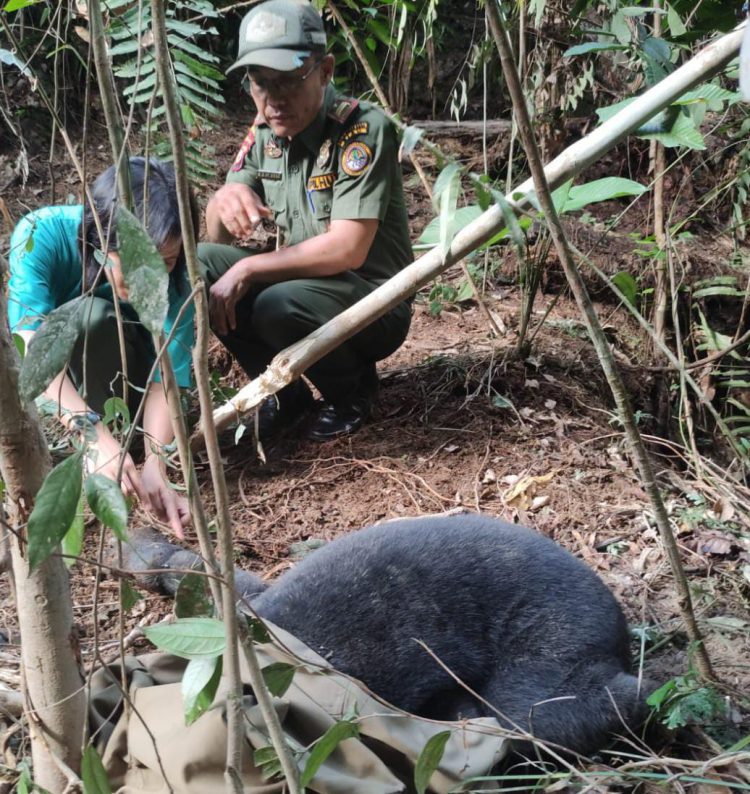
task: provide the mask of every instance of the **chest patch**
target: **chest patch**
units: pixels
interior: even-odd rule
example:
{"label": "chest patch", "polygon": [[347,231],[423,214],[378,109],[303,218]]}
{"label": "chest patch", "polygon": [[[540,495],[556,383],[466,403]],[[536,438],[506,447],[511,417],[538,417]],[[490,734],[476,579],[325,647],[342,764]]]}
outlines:
{"label": "chest patch", "polygon": [[278,181],[282,180],[282,172],[273,171],[259,170],[258,173],[258,177],[263,180]]}
{"label": "chest patch", "polygon": [[310,191],[320,191],[332,188],[335,180],[335,175],[332,173],[328,173],[324,174],[312,176],[308,179],[307,188]]}
{"label": "chest patch", "polygon": [[355,124],[343,133],[339,139],[338,143],[339,147],[343,149],[352,139],[358,135],[363,135],[368,133],[369,129],[369,122],[360,122]]}
{"label": "chest patch", "polygon": [[348,144],[342,153],[341,160],[341,166],[345,173],[351,176],[358,176],[365,172],[369,167],[372,160],[372,153],[369,147],[364,143],[360,141],[355,141]]}
{"label": "chest patch", "polygon": [[250,127],[246,136],[242,143],[239,151],[232,165],[231,169],[234,173],[242,170],[246,157],[251,150],[255,142],[255,126]]}

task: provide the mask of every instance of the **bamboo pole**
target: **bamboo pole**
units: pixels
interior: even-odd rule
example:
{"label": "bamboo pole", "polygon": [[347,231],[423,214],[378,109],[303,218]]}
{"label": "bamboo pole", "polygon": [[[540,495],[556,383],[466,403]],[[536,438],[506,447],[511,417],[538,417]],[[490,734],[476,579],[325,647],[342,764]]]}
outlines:
{"label": "bamboo pole", "polygon": [[639,474],[641,483],[651,502],[656,524],[670,563],[677,591],[678,604],[688,635],[694,647],[696,665],[701,676],[707,680],[713,677],[710,661],[694,614],[690,592],[679,551],[659,489],[652,464],[638,429],[626,389],[618,370],[611,350],[575,262],[547,184],[540,154],[532,128],[521,85],[501,13],[495,0],[486,3],[486,12],[492,34],[499,52],[503,71],[510,93],[518,123],[519,133],[546,222],[569,285],[586,323],[588,331],[611,389]]}
{"label": "bamboo pole", "polygon": [[[214,411],[213,418],[218,432],[225,429],[258,406],[264,398],[279,391],[334,348],[424,286],[449,267],[490,239],[506,225],[502,211],[496,204],[466,227],[458,232],[445,256],[436,248],[405,268],[383,285],[302,340],[280,352],[272,361],[266,371],[246,385],[228,402]],[[693,58],[592,132],[569,147],[545,167],[544,172],[551,190],[572,178],[688,90],[715,74],[737,54],[743,35],[744,24],[707,46]],[[508,203],[517,210],[530,206],[528,195],[533,191],[533,180],[529,179],[506,196]],[[204,445],[202,423],[190,441],[194,449]]]}

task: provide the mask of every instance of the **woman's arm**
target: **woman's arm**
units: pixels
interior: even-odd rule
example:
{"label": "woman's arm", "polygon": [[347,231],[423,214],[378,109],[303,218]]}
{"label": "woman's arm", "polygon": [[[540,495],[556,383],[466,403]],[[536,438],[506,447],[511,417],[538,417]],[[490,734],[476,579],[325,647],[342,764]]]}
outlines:
{"label": "woman's arm", "polygon": [[[75,418],[93,412],[79,393],[71,380],[63,371],[55,377],[44,391],[44,395],[59,407],[57,417],[63,426],[70,431],[76,431],[80,428],[75,422]],[[89,456],[93,462],[93,470],[116,481],[120,465],[120,459],[123,453],[122,447],[100,420],[92,428],[96,435],[96,440],[88,440]],[[144,502],[148,497],[134,463],[130,455],[125,455],[122,471],[121,487],[125,496],[136,496]],[[35,332],[26,328],[15,332],[23,338],[27,346]]]}

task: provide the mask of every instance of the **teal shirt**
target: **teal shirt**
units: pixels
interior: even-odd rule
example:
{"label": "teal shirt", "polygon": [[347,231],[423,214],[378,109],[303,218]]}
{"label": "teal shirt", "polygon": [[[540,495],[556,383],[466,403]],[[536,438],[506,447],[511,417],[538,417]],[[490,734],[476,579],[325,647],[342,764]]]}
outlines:
{"label": "teal shirt", "polygon": [[[25,215],[15,227],[10,242],[8,300],[8,313],[11,330],[36,329],[49,312],[82,294],[83,268],[78,234],[84,210],[81,205],[46,207]],[[189,388],[192,384],[191,353],[194,341],[194,305],[191,300],[180,319],[167,349],[179,387]],[[165,335],[169,335],[175,325],[179,311],[190,293],[186,288],[182,295],[170,281],[168,314],[164,326]],[[96,290],[96,295],[113,301],[114,297],[109,283],[105,281]]]}

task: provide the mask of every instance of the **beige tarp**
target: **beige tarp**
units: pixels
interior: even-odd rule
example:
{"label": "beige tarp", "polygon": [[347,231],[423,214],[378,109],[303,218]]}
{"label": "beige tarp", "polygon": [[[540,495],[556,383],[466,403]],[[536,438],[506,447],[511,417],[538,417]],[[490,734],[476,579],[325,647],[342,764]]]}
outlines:
{"label": "beige tarp", "polygon": [[[452,731],[441,762],[430,783],[430,792],[445,794],[469,777],[488,774],[508,749],[505,734],[494,719],[486,718],[451,723],[427,721],[394,710],[368,694],[361,684],[333,671],[323,659],[298,640],[277,627],[270,626],[276,642],[256,645],[262,667],[280,661],[298,666],[291,687],[275,702],[288,741],[294,750],[307,747],[337,721],[356,711],[361,736],[343,741],[318,771],[308,790],[323,794],[387,794],[412,791],[413,767],[427,740],[437,732]],[[114,725],[110,718],[120,703],[119,664],[97,671],[92,682],[92,728],[114,790],[121,794],[225,794],[224,768],[226,755],[225,680],[221,682],[213,707],[189,727],[184,722],[180,680],[187,661],[167,654],[157,653],[127,660],[129,689],[134,708],[127,719],[123,713]],[[254,750],[271,744],[259,709],[248,685],[243,700],[246,739]],[[249,749],[243,771],[243,781],[247,794],[282,794],[283,782],[266,782],[252,763]],[[243,658],[242,681],[249,681]]]}

